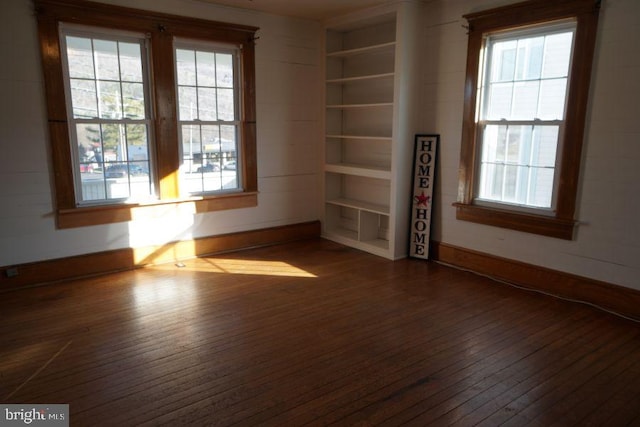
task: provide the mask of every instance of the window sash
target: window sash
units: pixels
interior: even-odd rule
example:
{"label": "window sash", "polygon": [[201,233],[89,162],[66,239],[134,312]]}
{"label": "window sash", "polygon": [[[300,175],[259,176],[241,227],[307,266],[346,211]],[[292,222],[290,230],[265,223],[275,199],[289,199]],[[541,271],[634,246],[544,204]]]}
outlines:
{"label": "window sash", "polygon": [[[546,215],[552,215],[556,207],[559,179],[558,171],[563,144],[569,81],[575,36],[576,24],[574,20],[565,20],[528,28],[484,34],[479,66],[476,128],[477,151],[474,184],[474,203],[487,206],[493,206]],[[485,138],[488,126],[501,126],[507,129],[531,127],[532,132],[545,126],[554,126],[558,129],[555,147],[555,160],[552,166],[541,168],[528,162],[488,162],[486,158],[487,142]],[[543,36],[539,68],[531,75],[526,72],[526,61],[533,59],[526,55],[524,61],[520,61],[520,52],[516,51],[511,59],[513,66],[506,78],[501,74],[496,78],[495,73],[503,70],[494,69],[494,53],[497,44],[515,42],[515,49],[532,49],[530,41]],[[548,37],[560,35],[566,33],[571,35],[571,43],[565,70],[560,75],[545,76],[544,71],[546,50]],[[542,92],[544,82],[558,80],[565,79],[563,98],[561,102],[562,114],[550,114],[550,120],[541,109],[545,100]],[[516,103],[517,88],[530,84],[535,90],[535,112],[523,115],[513,112],[521,105],[529,105],[525,102]],[[503,110],[503,114],[492,114],[493,91],[503,80],[505,88],[510,85],[508,104],[509,113]],[[549,187],[550,194],[539,197],[530,198],[535,184],[531,179],[539,177],[536,171],[549,168],[552,175],[552,183]],[[503,187],[499,194],[488,190],[491,178],[497,184],[501,183]],[[515,186],[510,193],[505,194],[505,185]],[[519,45],[522,40],[525,47]]]}
{"label": "window sash", "polygon": [[[138,34],[85,26],[78,26],[64,23],[60,25],[59,34],[62,57],[62,66],[69,131],[69,138],[75,199],[77,206],[109,205],[153,200],[157,199],[154,172],[153,138],[148,70],[147,40],[145,36]],[[88,39],[90,44],[91,72],[88,76],[71,76],[79,71],[71,69],[68,44],[69,38]],[[93,85],[95,114],[90,117],[78,117],[72,85],[73,81],[85,81]],[[99,51],[96,47],[97,42],[116,43],[115,61],[117,76],[102,76],[98,74],[105,71],[96,62]],[[139,48],[139,72],[138,79],[125,78],[124,55],[121,50],[121,44],[132,44]],[[142,85],[142,110],[128,117],[123,87],[131,84]],[[80,157],[80,148],[82,139],[78,133],[78,128],[84,125],[88,131],[92,125],[98,128],[97,134],[92,137],[93,142],[94,160],[85,162]],[[103,100],[100,91],[101,83],[108,83],[117,88],[114,101],[116,108],[115,115],[120,117],[104,117],[103,109]],[[105,150],[105,130],[109,128],[118,132],[116,155],[116,159],[107,159],[107,150]],[[137,137],[144,137],[142,157],[136,157],[132,152],[139,144],[130,144],[127,133],[136,128],[143,129],[143,133]],[[123,177],[117,180],[108,177],[108,168],[118,169]],[[94,176],[94,170],[89,171],[92,177],[85,180],[83,176],[94,163],[101,172],[99,176]],[[142,170],[146,175],[146,179],[142,177]],[[83,146],[83,151],[90,147]]]}
{"label": "window sash", "polygon": [[[180,193],[189,196],[224,193],[243,189],[241,167],[241,137],[239,116],[241,109],[240,102],[242,98],[241,87],[239,83],[239,49],[232,45],[182,39],[174,39],[174,48],[176,75],[176,86],[181,165],[180,170]],[[193,51],[193,63],[187,62],[187,68],[181,69],[179,55]],[[205,115],[203,96],[210,96],[214,98],[213,113],[209,111]],[[209,59],[208,71],[199,65],[206,54],[214,55]],[[185,114],[184,98],[188,96],[195,99],[190,104],[190,111]],[[224,69],[226,64],[231,66],[231,78],[221,74],[220,68]],[[207,153],[206,146],[215,144],[219,144],[218,151]],[[231,98],[224,99],[220,92],[232,90]],[[226,108],[221,112],[221,106],[225,101],[233,104],[231,109]],[[230,56],[230,64],[219,63],[226,55]],[[217,134],[207,136],[209,144],[205,140],[204,132]],[[189,143],[185,137],[186,131],[189,135]],[[229,144],[233,144],[233,150],[229,151]],[[196,135],[194,148],[194,130]],[[211,170],[204,168],[211,165]],[[213,73],[213,77],[205,72]],[[231,167],[231,161],[236,165]]]}

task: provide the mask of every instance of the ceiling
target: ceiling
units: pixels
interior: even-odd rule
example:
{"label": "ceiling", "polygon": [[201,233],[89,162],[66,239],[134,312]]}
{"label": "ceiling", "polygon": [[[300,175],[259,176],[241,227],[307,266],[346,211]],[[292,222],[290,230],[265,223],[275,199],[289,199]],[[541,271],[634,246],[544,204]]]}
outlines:
{"label": "ceiling", "polygon": [[350,12],[356,10],[386,3],[393,3],[395,0],[199,0],[205,2],[270,13],[274,14],[314,20],[320,20]]}

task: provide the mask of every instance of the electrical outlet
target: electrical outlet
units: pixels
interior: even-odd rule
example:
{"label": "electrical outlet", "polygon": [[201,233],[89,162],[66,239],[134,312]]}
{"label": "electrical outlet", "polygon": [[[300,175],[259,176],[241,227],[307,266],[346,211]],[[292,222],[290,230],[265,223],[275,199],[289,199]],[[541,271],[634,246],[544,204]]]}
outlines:
{"label": "electrical outlet", "polygon": [[15,277],[19,275],[19,272],[17,267],[10,267],[5,270],[5,274],[7,278],[10,278]]}

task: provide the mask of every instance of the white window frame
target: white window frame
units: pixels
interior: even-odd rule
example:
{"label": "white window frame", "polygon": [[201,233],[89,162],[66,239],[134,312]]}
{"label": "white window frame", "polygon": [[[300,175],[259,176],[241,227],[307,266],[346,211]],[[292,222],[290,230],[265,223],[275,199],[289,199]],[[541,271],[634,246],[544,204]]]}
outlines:
{"label": "white window frame", "polygon": [[[59,28],[59,35],[62,57],[62,69],[64,80],[65,102],[67,110],[70,149],[72,162],[72,171],[75,190],[76,205],[80,207],[85,206],[95,206],[142,202],[147,201],[157,200],[157,186],[155,180],[155,150],[153,122],[152,97],[150,87],[149,65],[150,61],[149,54],[148,37],[140,33],[65,23],[60,23]],[[144,104],[145,114],[145,119],[109,119],[97,117],[88,119],[74,117],[70,72],[67,47],[67,36],[123,42],[139,44],[141,48],[142,72],[142,81],[145,100]],[[138,197],[108,198],[107,183],[104,169],[102,181],[105,186],[105,199],[83,200],[83,193],[78,146],[77,124],[94,124],[100,127],[104,124],[142,124],[146,126],[150,192],[147,197]],[[124,163],[129,164],[128,158]],[[105,163],[103,157],[103,170]]]}
{"label": "white window frame", "polygon": [[[236,192],[243,189],[242,174],[242,165],[240,161],[242,154],[242,138],[240,114],[242,110],[242,86],[240,82],[241,71],[240,66],[240,48],[234,45],[181,38],[174,38],[173,48],[175,72],[176,77],[175,81],[176,105],[176,114],[179,134],[178,138],[181,163],[184,158],[183,149],[184,145],[181,130],[183,125],[189,125],[204,126],[208,125],[217,126],[231,126],[235,127],[236,168],[235,172],[236,178],[236,186],[232,188],[223,188],[216,190],[189,193],[182,182],[180,190],[183,196],[213,195]],[[200,51],[201,52],[231,54],[233,67],[233,78],[234,120],[229,121],[221,120],[181,120],[180,115],[179,85],[178,78],[178,63],[176,53],[179,49]],[[216,105],[218,99],[216,94]],[[196,82],[196,89],[199,87]]]}
{"label": "white window frame", "polygon": [[[478,82],[479,84],[476,110],[477,114],[476,141],[477,139],[476,172],[474,194],[474,203],[478,205],[548,216],[554,216],[557,200],[557,193],[560,176],[557,172],[561,162],[561,155],[563,151],[566,108],[570,86],[570,72],[572,68],[575,43],[576,24],[575,20],[564,20],[557,22],[547,22],[531,28],[517,29],[486,34],[484,38],[484,47],[481,52]],[[545,36],[567,32],[572,32],[572,43],[569,55],[567,81],[564,99],[563,118],[555,120],[548,120],[536,118],[532,120],[486,119],[489,106],[489,95],[493,48],[495,43],[537,36]],[[497,200],[480,197],[483,173],[482,164],[482,156],[485,142],[483,138],[485,130],[488,125],[511,126],[528,126],[551,125],[558,126],[558,134],[550,207],[543,207],[501,200]]]}

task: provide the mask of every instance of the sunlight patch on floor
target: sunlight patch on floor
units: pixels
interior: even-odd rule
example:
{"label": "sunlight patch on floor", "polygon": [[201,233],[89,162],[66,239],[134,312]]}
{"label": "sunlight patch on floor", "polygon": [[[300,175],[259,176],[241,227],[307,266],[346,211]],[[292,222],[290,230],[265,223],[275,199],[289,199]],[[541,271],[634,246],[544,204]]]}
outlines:
{"label": "sunlight patch on floor", "polygon": [[198,272],[236,274],[273,276],[302,277],[314,278],[318,276],[304,270],[282,261],[268,261],[258,260],[209,258],[204,260],[203,258],[181,262],[182,267],[177,267],[173,264],[166,264],[153,267],[154,269],[171,270],[178,268],[182,270]]}

